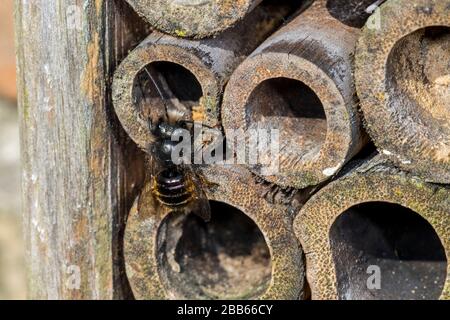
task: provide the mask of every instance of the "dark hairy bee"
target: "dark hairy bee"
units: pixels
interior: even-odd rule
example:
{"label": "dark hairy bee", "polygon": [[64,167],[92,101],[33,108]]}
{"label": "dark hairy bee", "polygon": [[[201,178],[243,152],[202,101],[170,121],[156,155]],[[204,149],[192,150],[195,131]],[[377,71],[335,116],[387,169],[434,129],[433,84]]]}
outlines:
{"label": "dark hairy bee", "polygon": [[164,85],[157,83],[165,79],[158,79],[156,75],[152,75],[148,69],[145,70],[151,83],[164,103],[165,113],[155,121],[149,118],[149,127],[153,137],[151,138],[152,142],[148,149],[150,152],[150,166],[151,170],[150,175],[152,192],[157,204],[170,210],[196,214],[206,221],[210,221],[211,213],[209,202],[203,189],[203,181],[199,176],[193,166],[188,164],[175,164],[172,159],[172,155],[178,142],[172,141],[172,137],[175,132],[180,129],[190,130],[191,122],[183,118],[184,112],[178,108],[168,105],[168,99],[165,98],[160,88]]}

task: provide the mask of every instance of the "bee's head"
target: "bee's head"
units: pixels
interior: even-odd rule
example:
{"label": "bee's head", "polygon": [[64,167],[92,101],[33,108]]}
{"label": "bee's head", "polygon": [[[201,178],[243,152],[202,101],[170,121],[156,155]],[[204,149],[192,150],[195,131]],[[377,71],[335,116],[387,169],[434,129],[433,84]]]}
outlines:
{"label": "bee's head", "polygon": [[159,122],[159,123],[152,131],[153,134],[158,137],[162,139],[171,139],[172,136],[177,130],[182,129],[187,129],[187,126],[185,122],[177,122],[175,125],[166,123],[167,122]]}
{"label": "bee's head", "polygon": [[172,134],[179,128],[176,126],[172,125],[165,122],[160,119],[156,124],[153,124],[150,120],[149,123],[149,128],[151,133],[156,137],[162,140],[171,139]]}

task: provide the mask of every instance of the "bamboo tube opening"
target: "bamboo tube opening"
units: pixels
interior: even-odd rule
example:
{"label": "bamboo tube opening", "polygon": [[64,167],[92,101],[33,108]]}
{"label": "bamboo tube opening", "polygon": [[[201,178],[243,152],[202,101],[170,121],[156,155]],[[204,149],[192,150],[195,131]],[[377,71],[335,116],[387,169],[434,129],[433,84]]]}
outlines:
{"label": "bamboo tube opening", "polygon": [[429,182],[449,184],[450,179],[450,67],[448,63],[450,56],[450,29],[449,0],[430,1],[426,0],[397,0],[385,2],[371,18],[362,31],[355,55],[355,77],[358,95],[366,122],[366,129],[382,155],[404,170],[411,172]]}
{"label": "bamboo tube opening", "polygon": [[[439,299],[445,284],[447,270],[447,262],[444,248],[438,236],[432,226],[422,217],[412,210],[397,204],[385,202],[369,202],[356,205],[345,211],[336,219],[330,230],[330,240],[337,278],[337,291],[339,298],[344,300],[391,299]],[[379,289],[368,288],[367,282],[370,275],[368,271],[369,266],[377,266],[380,271]]]}
{"label": "bamboo tube opening", "polygon": [[256,182],[252,174],[240,166],[205,166],[200,172],[207,183],[204,189],[211,205],[212,217],[210,222],[206,223],[195,216],[176,213],[167,208],[156,212],[151,183],[147,183],[130,211],[124,236],[124,251],[127,277],[136,299],[229,299],[297,299],[304,296],[304,266],[302,258],[303,251],[293,231],[291,214],[295,211],[296,204],[270,204],[262,195],[268,187]]}
{"label": "bamboo tube opening", "polygon": [[133,95],[136,107],[143,117],[155,119],[155,115],[163,118],[165,111],[165,105],[170,105],[180,112],[185,114],[184,118],[190,120],[194,117],[196,108],[200,105],[203,94],[202,86],[199,81],[193,73],[182,65],[176,63],[165,61],[156,61],[143,68],[136,76],[133,87]]}
{"label": "bamboo tube opening", "polygon": [[294,228],[305,252],[307,269],[307,278],[310,285],[313,299],[448,299],[450,292],[450,266],[447,262],[450,255],[449,219],[450,191],[446,186],[427,183],[410,174],[401,171],[379,155],[350,164],[347,171],[338,179],[325,186],[304,205],[294,221]]}
{"label": "bamboo tube opening", "polygon": [[268,175],[263,172],[260,165],[249,165],[249,169],[269,182],[285,187],[304,188],[318,184],[337,174],[348,160],[360,150],[366,142],[366,137],[361,128],[361,120],[358,113],[356,97],[352,74],[352,57],[359,30],[348,26],[331,16],[326,6],[327,0],[320,0],[315,2],[265,41],[236,69],[226,87],[222,109],[222,121],[226,135],[233,134],[237,128],[251,129],[255,126],[279,129],[280,146],[279,169],[276,174]]}
{"label": "bamboo tube opening", "polygon": [[271,258],[268,246],[261,231],[255,223],[240,210],[226,203],[211,201],[212,218],[210,222],[206,223],[195,215],[183,215],[172,213],[161,224],[157,240],[160,251],[160,260],[167,277],[167,285],[179,295],[191,299],[253,299],[259,297],[268,289],[272,274]]}
{"label": "bamboo tube opening", "polygon": [[265,128],[270,128],[279,129],[280,135],[280,151],[284,154],[306,161],[310,160],[317,156],[321,148],[325,141],[327,129],[327,122],[324,108],[321,101],[315,92],[308,86],[299,80],[282,77],[268,79],[262,82],[254,89],[246,103],[245,108],[247,123],[250,128],[253,126],[261,126]]}
{"label": "bamboo tube opening", "polygon": [[[400,114],[411,119],[422,127],[426,127],[430,136],[442,134],[450,138],[450,27],[435,26],[420,29],[404,37],[398,41],[390,53],[387,63],[386,75],[390,106]],[[450,157],[450,148],[447,155],[442,153],[442,157]]]}

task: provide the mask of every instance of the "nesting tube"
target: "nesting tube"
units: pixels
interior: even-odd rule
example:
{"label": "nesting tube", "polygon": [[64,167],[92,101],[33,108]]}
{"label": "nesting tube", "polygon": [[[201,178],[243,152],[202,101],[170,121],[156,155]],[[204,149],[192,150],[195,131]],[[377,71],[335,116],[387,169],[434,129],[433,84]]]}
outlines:
{"label": "nesting tube", "polygon": [[241,1],[229,0],[126,0],[136,11],[152,25],[161,31],[178,37],[203,38],[215,35],[231,27],[241,20],[263,1],[261,0],[245,0]]}
{"label": "nesting tube", "polygon": [[[266,180],[285,187],[303,188],[320,183],[336,174],[347,161],[360,150],[367,140],[361,129],[361,122],[358,112],[353,76],[353,61],[352,57],[359,32],[357,23],[348,18],[341,21],[339,6],[332,1],[314,1],[316,2],[268,39],[240,65],[231,78],[225,92],[222,113],[223,124],[226,134],[240,128],[247,130],[260,127],[279,130],[279,169],[277,174],[263,176]],[[262,175],[259,165],[248,165],[255,174]],[[351,10],[347,11],[364,15],[364,10]]]}
{"label": "nesting tube", "polygon": [[150,186],[146,187],[131,211],[127,222],[124,243],[127,276],[136,299],[297,299],[303,297],[304,271],[301,248],[294,234],[292,224],[293,216],[288,205],[270,204],[259,195],[262,186],[255,182],[251,173],[242,167],[210,167],[203,170],[203,175],[208,187],[205,190],[211,203],[212,219],[207,223],[193,215],[178,214],[173,212],[155,213],[153,207]]}
{"label": "nesting tube", "polygon": [[306,255],[307,277],[314,299],[450,299],[450,269],[447,261],[450,255],[450,189],[444,186],[427,183],[385,163],[385,160],[378,156],[368,161],[357,165],[314,195],[301,210],[294,223],[294,229],[303,246]]}
{"label": "nesting tube", "polygon": [[358,93],[367,124],[367,130],[382,154],[404,170],[410,171],[428,181],[439,183],[450,183],[450,5],[450,0],[396,0],[386,2],[371,18],[364,29],[357,48],[356,59],[356,80]]}
{"label": "nesting tube", "polygon": [[[151,34],[134,50],[129,54],[116,71],[113,84],[113,99],[115,110],[124,128],[136,143],[144,149],[148,147],[150,133],[148,123],[149,115],[157,113],[161,116],[165,104],[170,104],[179,109],[186,108],[189,120],[201,121],[208,126],[214,127],[219,124],[219,108],[225,84],[234,70],[245,57],[249,54],[297,7],[292,1],[282,1],[276,5],[277,10],[271,5],[262,5],[253,10],[245,20],[213,39],[197,40],[182,39],[156,32]],[[151,76],[156,82],[149,81]]]}

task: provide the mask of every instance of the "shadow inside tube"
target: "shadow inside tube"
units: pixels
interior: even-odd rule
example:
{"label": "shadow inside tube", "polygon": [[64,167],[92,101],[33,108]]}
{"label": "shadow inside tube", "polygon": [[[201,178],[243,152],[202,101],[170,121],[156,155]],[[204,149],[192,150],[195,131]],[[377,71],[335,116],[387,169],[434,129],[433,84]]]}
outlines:
{"label": "shadow inside tube", "polygon": [[447,263],[444,249],[438,236],[430,224],[423,218],[413,211],[399,205],[383,202],[370,202],[357,205],[347,210],[337,218],[330,231],[330,241],[337,277],[339,298],[344,300],[391,299],[397,300],[420,299],[438,299],[442,291],[446,278]]}
{"label": "shadow inside tube", "polygon": [[173,213],[166,218],[160,229],[158,237],[160,271],[163,281],[173,295],[179,298],[196,299],[250,299],[259,297],[267,290],[270,283],[272,273],[270,252],[263,235],[257,225],[248,217],[238,209],[222,202],[211,201],[212,220],[206,223],[195,215],[189,215]]}
{"label": "shadow inside tube", "polygon": [[327,0],[327,8],[331,16],[348,26],[356,28],[362,28],[372,13],[368,9],[372,8],[373,11],[379,5],[386,1],[368,0]]}
{"label": "shadow inside tube", "polygon": [[326,139],[327,129],[327,121],[324,108],[322,102],[313,90],[302,82],[294,79],[280,77],[266,80],[259,84],[254,90],[250,96],[246,104],[246,121],[250,129],[256,129],[260,127],[267,129],[274,129],[279,130],[280,136],[280,152],[290,158],[306,161],[310,160],[319,154],[321,148]]}
{"label": "shadow inside tube", "polygon": [[149,64],[137,75],[134,84],[133,93],[136,107],[144,117],[155,119],[160,118],[165,118],[165,111],[166,107],[173,111],[175,110],[181,114],[184,114],[183,119],[188,120],[192,120],[196,108],[200,107],[203,94],[202,88],[200,83],[193,73],[184,67],[175,63],[163,61],[158,61]]}

